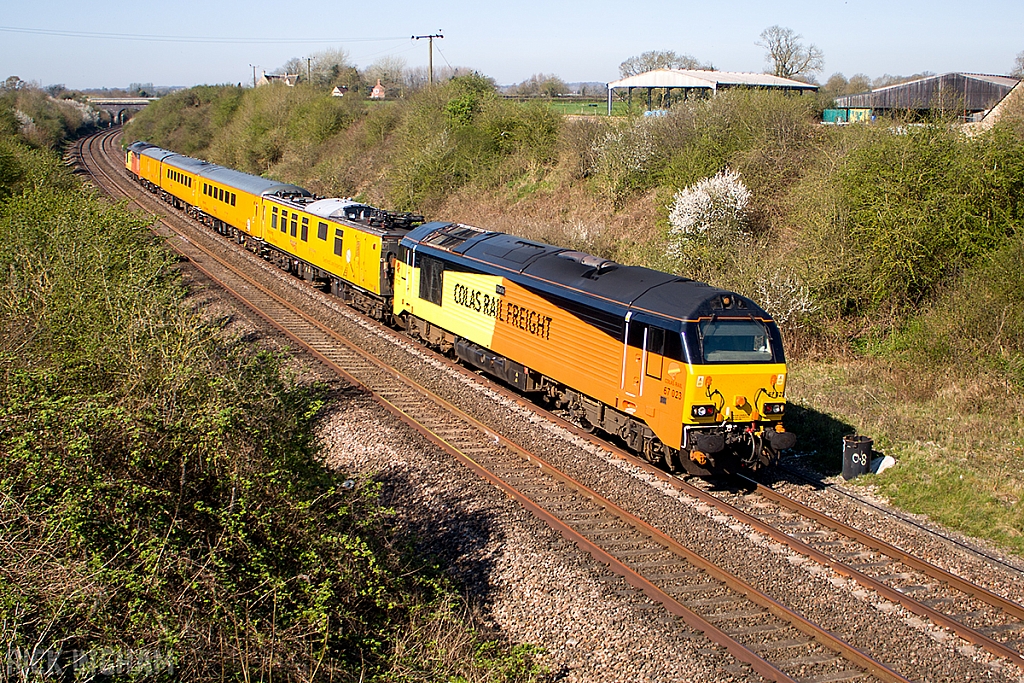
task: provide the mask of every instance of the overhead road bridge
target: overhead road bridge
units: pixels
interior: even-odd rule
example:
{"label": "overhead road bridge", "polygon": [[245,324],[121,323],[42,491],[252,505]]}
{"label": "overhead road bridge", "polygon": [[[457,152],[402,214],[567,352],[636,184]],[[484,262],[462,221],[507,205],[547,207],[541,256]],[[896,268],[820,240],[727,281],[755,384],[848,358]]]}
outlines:
{"label": "overhead road bridge", "polygon": [[108,113],[112,122],[122,124],[132,116],[150,103],[160,98],[153,97],[117,98],[91,97],[87,101],[94,108]]}
{"label": "overhead road bridge", "polygon": [[613,92],[617,90],[626,90],[631,104],[633,90],[646,90],[648,110],[651,108],[652,91],[656,89],[673,90],[682,90],[684,100],[695,94],[703,96],[713,95],[720,90],[739,87],[744,88],[770,89],[797,92],[816,91],[819,86],[768,74],[699,70],[658,69],[618,80],[607,84],[607,96],[608,112],[611,116]]}

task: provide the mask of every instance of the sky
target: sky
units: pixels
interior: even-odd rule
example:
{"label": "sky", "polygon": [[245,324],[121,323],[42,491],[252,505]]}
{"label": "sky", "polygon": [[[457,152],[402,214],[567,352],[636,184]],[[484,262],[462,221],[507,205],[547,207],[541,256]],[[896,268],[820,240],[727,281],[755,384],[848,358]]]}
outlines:
{"label": "sky", "polygon": [[133,82],[167,86],[252,82],[254,71],[274,71],[292,57],[304,57],[327,48],[343,48],[359,68],[386,56],[401,57],[410,67],[427,66],[429,43],[409,36],[442,33],[445,38],[435,40],[434,66],[470,67],[504,85],[521,82],[538,73],[553,74],[567,82],[616,80],[621,61],[649,50],[670,50],[712,63],[719,71],[764,71],[764,49],[756,44],[763,29],[775,24],[792,29],[824,52],[824,69],[816,76],[821,83],[834,73],[877,76],[952,71],[1006,74],[1024,48],[1024,3],[1020,0],[983,0],[977,4],[939,0],[778,0],[769,3],[750,0],[691,1],[687,0],[580,1],[521,0],[499,3],[452,0],[436,4],[412,0],[342,1],[310,0],[288,3],[253,0],[243,4],[221,0],[163,0],[123,3],[87,3],[58,0],[34,3],[21,0],[0,17],[0,80],[12,75],[41,85],[62,84],[71,89],[126,87]]}

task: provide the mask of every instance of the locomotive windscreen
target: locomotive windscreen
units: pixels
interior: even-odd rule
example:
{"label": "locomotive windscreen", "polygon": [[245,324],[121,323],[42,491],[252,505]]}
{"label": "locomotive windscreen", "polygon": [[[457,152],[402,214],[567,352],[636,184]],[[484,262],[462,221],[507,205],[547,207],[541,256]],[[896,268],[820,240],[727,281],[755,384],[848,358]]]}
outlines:
{"label": "locomotive windscreen", "polygon": [[700,323],[700,332],[704,362],[771,363],[773,357],[770,336],[762,323],[752,320],[723,320],[719,319]]}

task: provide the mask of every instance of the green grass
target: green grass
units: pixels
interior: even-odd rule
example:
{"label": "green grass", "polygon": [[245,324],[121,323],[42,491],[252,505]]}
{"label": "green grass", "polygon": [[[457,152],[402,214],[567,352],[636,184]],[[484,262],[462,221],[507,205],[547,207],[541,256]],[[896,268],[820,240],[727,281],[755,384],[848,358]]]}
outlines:
{"label": "green grass", "polygon": [[800,437],[798,449],[808,451],[807,460],[824,474],[835,475],[840,471],[842,436],[854,432],[874,438],[875,450],[894,457],[898,465],[878,476],[870,475],[853,480],[857,485],[871,485],[898,507],[927,517],[964,533],[988,540],[1016,554],[1024,555],[1024,507],[1020,503],[1024,490],[1024,412],[1016,390],[994,374],[945,372],[921,373],[917,366],[873,358],[842,362],[791,362],[787,393],[795,404],[787,426]]}
{"label": "green grass", "polygon": [[[538,98],[525,101],[528,103],[538,103],[542,104],[553,112],[564,115],[601,116],[608,116],[607,100],[603,99],[584,98],[576,99],[557,99],[553,98],[543,99]],[[630,112],[626,102],[614,99],[612,109],[612,116],[627,116]],[[634,102],[633,113],[643,112],[643,108]]]}

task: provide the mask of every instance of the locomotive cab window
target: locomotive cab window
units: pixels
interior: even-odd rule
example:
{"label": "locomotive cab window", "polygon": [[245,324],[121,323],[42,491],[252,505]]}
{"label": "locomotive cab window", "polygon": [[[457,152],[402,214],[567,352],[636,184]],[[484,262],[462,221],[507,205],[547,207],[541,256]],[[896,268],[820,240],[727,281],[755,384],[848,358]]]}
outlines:
{"label": "locomotive cab window", "polygon": [[442,302],[444,263],[436,258],[421,255],[418,259],[418,264],[420,271],[420,298],[440,306]]}
{"label": "locomotive cab window", "polygon": [[770,335],[764,325],[754,320],[711,320],[702,322],[699,326],[703,357],[706,362],[771,363],[773,358]]}

